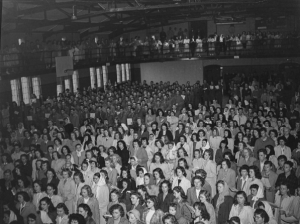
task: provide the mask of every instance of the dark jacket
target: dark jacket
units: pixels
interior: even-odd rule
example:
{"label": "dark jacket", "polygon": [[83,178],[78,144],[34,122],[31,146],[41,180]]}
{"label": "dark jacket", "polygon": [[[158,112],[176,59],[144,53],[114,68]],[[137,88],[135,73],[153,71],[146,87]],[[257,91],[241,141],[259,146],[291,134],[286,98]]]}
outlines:
{"label": "dark jacket", "polygon": [[[47,178],[43,178],[41,181],[41,183],[42,191],[46,191],[47,183]],[[50,183],[55,185],[57,188],[59,181],[57,178],[53,178],[51,182]]]}
{"label": "dark jacket", "polygon": [[157,199],[157,208],[162,210],[162,211],[166,213],[167,212],[169,211],[169,207],[170,203],[174,202],[175,197],[174,196],[174,195],[170,193],[169,192],[166,196],[164,200],[163,199],[163,193],[159,193]]}
{"label": "dark jacket", "polygon": [[[233,202],[233,198],[230,196],[225,196],[224,201],[219,207],[218,214],[216,214],[217,218],[217,224],[222,224],[226,223],[229,218],[229,216]],[[213,205],[216,210],[217,199],[218,201],[219,194],[216,194],[213,199],[212,202]]]}

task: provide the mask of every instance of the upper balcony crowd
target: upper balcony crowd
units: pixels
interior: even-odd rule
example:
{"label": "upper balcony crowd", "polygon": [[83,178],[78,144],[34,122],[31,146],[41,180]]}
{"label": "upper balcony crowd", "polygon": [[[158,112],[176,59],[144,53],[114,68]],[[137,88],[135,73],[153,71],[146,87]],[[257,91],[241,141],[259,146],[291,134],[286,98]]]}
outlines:
{"label": "upper balcony crowd", "polygon": [[121,37],[117,39],[92,38],[90,37],[82,41],[54,40],[43,42],[37,40],[30,42],[24,41],[19,45],[5,46],[0,53],[0,62],[1,74],[9,74],[18,72],[25,69],[47,69],[55,67],[55,57],[64,56],[72,56],[75,64],[84,64],[92,62],[102,62],[126,60],[154,60],[164,58],[218,57],[222,57],[239,55],[244,57],[279,56],[293,56],[298,54],[298,49],[300,45],[300,37],[295,33],[265,32],[258,31],[254,32],[244,32],[240,34],[225,35],[216,33],[203,38],[197,32],[179,29],[180,30],[170,28],[167,32],[162,30],[158,36],[152,35],[147,36],[143,39],[138,36],[129,39]]}

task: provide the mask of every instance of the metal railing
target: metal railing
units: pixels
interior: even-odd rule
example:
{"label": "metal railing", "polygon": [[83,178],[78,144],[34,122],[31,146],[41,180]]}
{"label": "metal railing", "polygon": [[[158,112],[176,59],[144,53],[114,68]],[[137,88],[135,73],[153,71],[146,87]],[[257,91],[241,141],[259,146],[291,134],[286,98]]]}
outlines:
{"label": "metal railing", "polygon": [[16,53],[4,53],[0,54],[0,74],[10,74],[22,72],[38,70],[45,70],[55,68],[55,57],[72,55],[74,61],[74,65],[86,65],[98,63],[117,62],[133,62],[146,61],[169,60],[174,60],[188,58],[231,58],[237,56],[246,58],[257,57],[275,57],[300,56],[300,38],[293,39],[271,40],[259,40],[247,41],[237,45],[235,41],[225,42],[208,42],[174,45],[176,44],[158,46],[156,45],[147,45],[114,47],[98,48],[89,48],[77,51],[68,50],[44,51]]}

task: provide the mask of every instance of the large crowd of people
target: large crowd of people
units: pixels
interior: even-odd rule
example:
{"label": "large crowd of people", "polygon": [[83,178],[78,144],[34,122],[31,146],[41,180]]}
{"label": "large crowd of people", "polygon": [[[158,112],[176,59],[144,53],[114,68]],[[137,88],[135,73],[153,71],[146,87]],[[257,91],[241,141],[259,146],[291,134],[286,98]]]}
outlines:
{"label": "large crowd of people", "polygon": [[[268,224],[277,224],[300,223],[300,188],[299,181],[300,143],[299,139],[300,129],[299,111],[300,97],[297,85],[289,80],[276,80],[276,85],[261,83],[254,79],[239,76],[232,80],[228,103],[223,104],[223,88],[221,82],[213,85],[196,83],[192,85],[188,82],[181,85],[177,83],[134,83],[128,82],[115,86],[109,85],[104,89],[78,89],[75,93],[68,90],[53,98],[33,97],[28,111],[14,103],[3,107],[1,112],[0,153],[0,198],[1,218],[5,224],[158,224]],[[280,98],[281,91],[285,88],[291,89],[295,95],[285,105]]]}
{"label": "large crowd of people", "polygon": [[200,31],[190,31],[170,27],[169,30],[161,30],[160,34],[147,36],[143,39],[138,36],[133,37],[129,39],[121,37],[109,40],[102,38],[88,38],[82,41],[54,40],[42,42],[38,39],[34,41],[21,41],[20,45],[14,44],[10,47],[5,45],[0,55],[0,64],[6,68],[20,66],[43,65],[47,68],[55,67],[55,57],[64,56],[71,56],[76,63],[90,59],[97,61],[101,61],[112,60],[116,58],[139,58],[143,59],[147,58],[164,57],[200,57],[204,55],[209,56],[223,54],[239,54],[238,52],[264,51],[268,49],[291,49],[299,47],[299,38],[296,34],[290,33],[285,34],[278,32],[263,32],[259,31],[251,32],[243,32],[239,34],[226,35],[222,34],[212,34],[206,37],[200,35]]}

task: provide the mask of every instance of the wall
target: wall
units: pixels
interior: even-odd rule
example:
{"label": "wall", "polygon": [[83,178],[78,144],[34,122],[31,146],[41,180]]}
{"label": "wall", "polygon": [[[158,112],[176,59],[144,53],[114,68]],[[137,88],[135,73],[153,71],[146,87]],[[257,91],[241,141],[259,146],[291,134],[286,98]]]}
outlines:
{"label": "wall", "polygon": [[199,80],[202,84],[203,77],[202,60],[187,60],[185,61],[179,61],[163,62],[145,63],[141,63],[140,65],[141,77],[141,81],[146,80],[148,84],[151,81],[157,82],[164,81],[162,82],[173,81],[177,81],[182,84],[188,81],[192,84]]}
{"label": "wall", "polygon": [[233,35],[240,34],[244,31],[249,32],[247,31],[254,32],[255,30],[255,18],[247,18],[244,24],[234,24],[234,28],[230,28],[232,27],[229,25],[218,25],[212,20],[208,20],[208,25],[207,23],[208,31],[208,35],[215,34],[213,33],[228,35],[235,34]]}

